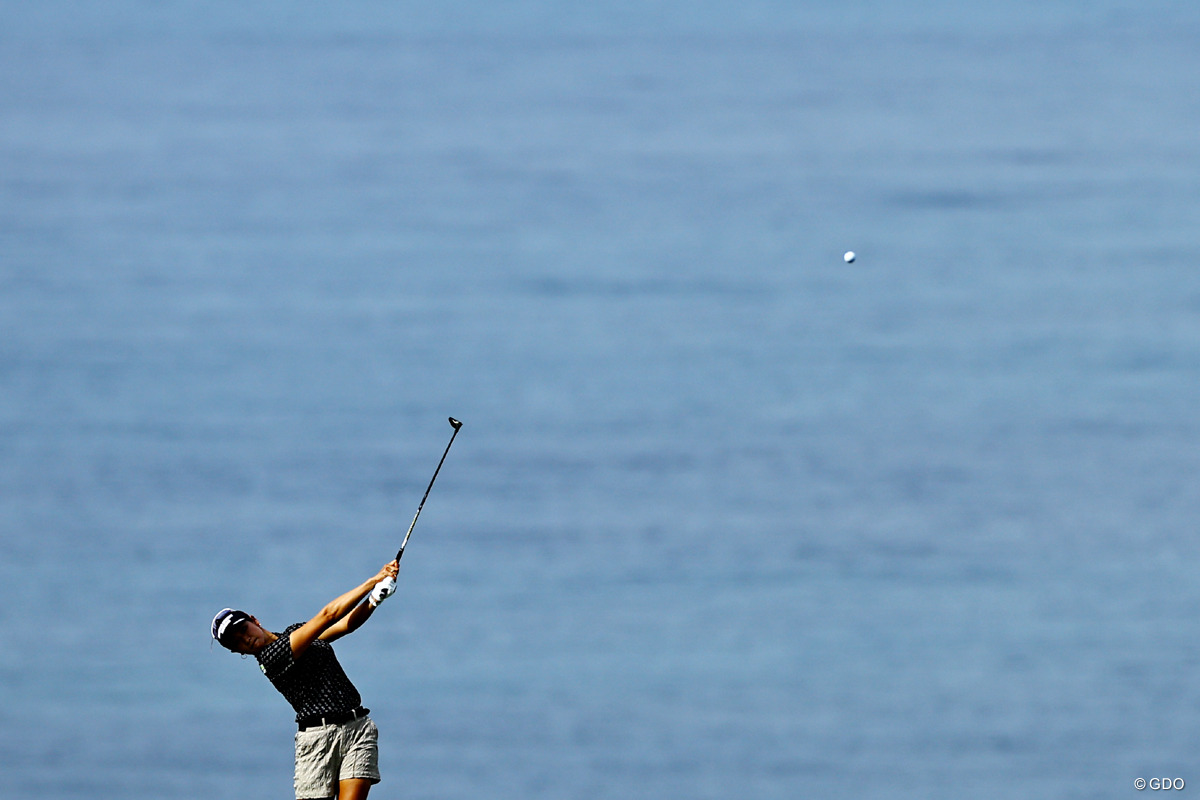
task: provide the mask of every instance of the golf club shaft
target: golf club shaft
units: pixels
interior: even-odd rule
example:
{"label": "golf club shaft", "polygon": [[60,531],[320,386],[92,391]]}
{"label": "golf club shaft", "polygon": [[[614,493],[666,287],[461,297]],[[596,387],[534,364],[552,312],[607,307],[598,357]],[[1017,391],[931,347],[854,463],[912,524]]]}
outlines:
{"label": "golf club shaft", "polygon": [[463,424],[450,416],[449,421],[453,428],[453,432],[423,496],[395,559],[398,563],[401,559],[410,536],[432,487],[457,434]]}

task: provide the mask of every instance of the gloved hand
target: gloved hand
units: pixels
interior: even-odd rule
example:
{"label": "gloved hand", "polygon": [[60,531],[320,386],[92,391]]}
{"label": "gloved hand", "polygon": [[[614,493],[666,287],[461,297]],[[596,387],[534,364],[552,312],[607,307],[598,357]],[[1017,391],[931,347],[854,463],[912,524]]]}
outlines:
{"label": "gloved hand", "polygon": [[395,592],[396,588],[396,579],[390,576],[377,583],[371,592],[369,598],[369,602],[372,607],[376,607]]}

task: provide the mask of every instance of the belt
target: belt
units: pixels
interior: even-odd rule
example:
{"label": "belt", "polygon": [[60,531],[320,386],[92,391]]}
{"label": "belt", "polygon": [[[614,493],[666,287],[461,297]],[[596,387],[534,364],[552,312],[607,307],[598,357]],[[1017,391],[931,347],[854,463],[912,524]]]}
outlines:
{"label": "belt", "polygon": [[368,715],[370,710],[360,706],[352,710],[321,715],[314,715],[298,720],[298,727],[300,731],[327,725],[340,725]]}

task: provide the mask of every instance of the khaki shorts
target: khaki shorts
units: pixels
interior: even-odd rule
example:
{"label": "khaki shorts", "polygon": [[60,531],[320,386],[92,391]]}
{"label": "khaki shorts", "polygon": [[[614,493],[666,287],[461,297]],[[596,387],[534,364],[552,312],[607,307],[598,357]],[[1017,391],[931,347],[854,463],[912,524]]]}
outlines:
{"label": "khaki shorts", "polygon": [[378,730],[371,718],[367,716],[339,725],[327,725],[296,732],[295,740],[295,795],[298,800],[334,797],[338,795],[338,781],[352,779],[365,779],[377,784],[380,780],[378,765]]}

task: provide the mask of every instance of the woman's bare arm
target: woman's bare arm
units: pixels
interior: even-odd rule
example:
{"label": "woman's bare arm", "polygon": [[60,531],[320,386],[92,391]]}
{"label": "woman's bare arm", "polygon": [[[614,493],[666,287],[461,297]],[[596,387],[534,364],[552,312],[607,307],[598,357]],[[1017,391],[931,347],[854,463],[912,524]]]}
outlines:
{"label": "woman's bare arm", "polygon": [[[293,657],[298,659],[313,641],[352,613],[378,582],[389,576],[394,577],[398,571],[398,564],[393,560],[387,564],[373,577],[330,602],[305,624],[290,634],[290,641]],[[365,621],[365,617],[358,621],[358,625]]]}

